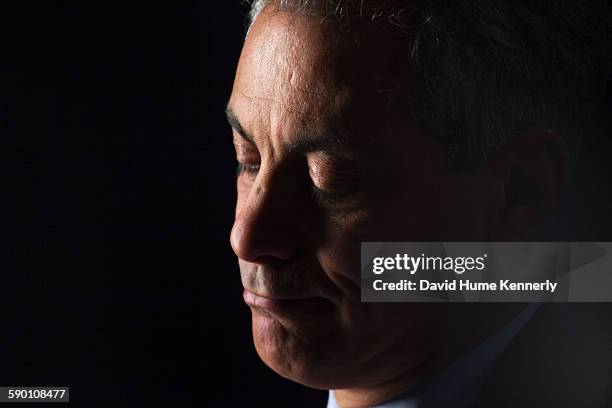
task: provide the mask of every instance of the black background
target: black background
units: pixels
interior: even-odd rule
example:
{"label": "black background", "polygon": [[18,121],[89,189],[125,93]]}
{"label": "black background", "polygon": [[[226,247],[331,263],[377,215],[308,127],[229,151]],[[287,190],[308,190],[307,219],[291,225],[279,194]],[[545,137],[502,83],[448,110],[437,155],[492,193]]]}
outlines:
{"label": "black background", "polygon": [[[1,6],[0,23],[2,38],[0,120],[2,132],[0,155],[2,170],[2,243],[0,281],[0,385],[70,386],[72,406],[262,406],[323,406],[327,393],[309,390],[278,377],[260,362],[250,340],[250,313],[244,303],[236,261],[229,244],[235,194],[231,136],[223,116],[244,35],[246,6],[236,1],[139,3],[83,2],[73,4],[49,2],[20,2],[18,6]],[[575,223],[575,239],[610,241],[610,135],[587,143],[583,166],[578,173],[582,181],[568,205],[571,213],[588,212],[592,221]]]}

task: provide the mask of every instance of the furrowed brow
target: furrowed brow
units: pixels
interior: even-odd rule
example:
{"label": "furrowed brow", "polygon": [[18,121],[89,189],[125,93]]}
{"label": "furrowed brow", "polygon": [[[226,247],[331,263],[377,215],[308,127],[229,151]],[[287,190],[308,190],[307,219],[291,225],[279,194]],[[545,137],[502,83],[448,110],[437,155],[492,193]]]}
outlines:
{"label": "furrowed brow", "polygon": [[[297,141],[292,142],[287,145],[287,150],[292,153],[303,154],[322,152],[337,158],[346,159],[350,159],[354,158],[354,152],[351,152],[347,145],[342,137],[324,136],[304,136],[299,137]],[[245,131],[233,110],[228,106],[225,111],[228,123],[243,139],[255,146],[254,138],[249,133]]]}

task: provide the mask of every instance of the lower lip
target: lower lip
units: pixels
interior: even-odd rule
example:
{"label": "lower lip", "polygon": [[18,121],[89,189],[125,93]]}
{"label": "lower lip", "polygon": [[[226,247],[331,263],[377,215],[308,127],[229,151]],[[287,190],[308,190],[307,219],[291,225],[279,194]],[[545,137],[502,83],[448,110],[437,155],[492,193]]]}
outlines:
{"label": "lower lip", "polygon": [[250,306],[272,312],[290,311],[290,309],[299,311],[301,309],[306,308],[314,304],[320,304],[324,299],[319,297],[291,299],[276,299],[259,296],[245,289],[243,290],[243,298],[246,304]]}

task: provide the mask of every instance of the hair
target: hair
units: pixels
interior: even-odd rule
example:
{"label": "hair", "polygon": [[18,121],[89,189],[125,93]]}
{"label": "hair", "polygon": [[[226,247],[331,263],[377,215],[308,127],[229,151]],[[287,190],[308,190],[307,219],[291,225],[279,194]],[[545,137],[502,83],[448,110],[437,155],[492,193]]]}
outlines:
{"label": "hair", "polygon": [[264,8],[273,7],[278,11],[305,13],[344,26],[357,21],[367,24],[381,23],[406,36],[405,56],[416,72],[419,88],[406,95],[407,108],[420,125],[424,126],[445,146],[449,167],[458,170],[467,170],[478,165],[493,151],[532,127],[543,127],[553,129],[568,137],[578,137],[582,126],[590,119],[604,93],[610,67],[610,17],[605,1],[567,0],[549,1],[527,0],[490,1],[484,0],[372,0],[253,0],[249,16],[249,26]]}

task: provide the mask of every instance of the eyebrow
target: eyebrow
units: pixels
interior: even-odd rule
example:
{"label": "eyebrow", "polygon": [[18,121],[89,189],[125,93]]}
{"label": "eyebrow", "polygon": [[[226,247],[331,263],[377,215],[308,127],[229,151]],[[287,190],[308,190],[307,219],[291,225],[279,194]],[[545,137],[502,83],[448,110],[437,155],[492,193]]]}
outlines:
{"label": "eyebrow", "polygon": [[251,144],[255,145],[253,137],[245,131],[237,117],[231,108],[228,106],[225,110],[227,120],[230,126],[244,139]]}
{"label": "eyebrow", "polygon": [[[347,158],[352,157],[343,138],[330,136],[298,137],[298,140],[286,145],[289,152],[304,154],[318,152],[324,152],[340,158]],[[245,131],[237,116],[228,105],[225,110],[228,123],[243,139],[255,146],[254,138],[249,133]]]}

